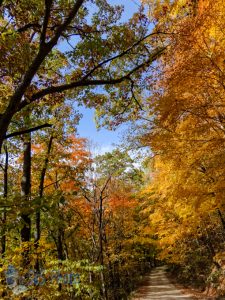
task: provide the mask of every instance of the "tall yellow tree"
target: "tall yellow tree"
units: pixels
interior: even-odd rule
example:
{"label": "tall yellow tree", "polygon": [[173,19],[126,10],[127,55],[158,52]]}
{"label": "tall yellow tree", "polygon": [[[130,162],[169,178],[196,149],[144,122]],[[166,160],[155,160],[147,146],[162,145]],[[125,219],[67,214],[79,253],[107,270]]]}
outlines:
{"label": "tall yellow tree", "polygon": [[[225,156],[224,152],[225,138],[224,131],[225,113],[224,109],[225,105],[225,42],[224,35],[225,21],[224,17],[225,5],[222,0],[210,1],[178,1],[169,2],[160,1],[151,12],[150,16],[157,22],[157,29],[165,33],[164,41],[168,44],[167,51],[161,59],[161,64],[155,73],[158,77],[155,86],[155,90],[149,100],[151,126],[142,137],[142,142],[150,146],[155,156],[154,161],[153,184],[145,191],[151,204],[148,209],[150,213],[150,220],[158,235],[160,245],[163,249],[163,256],[171,259],[175,262],[186,263],[185,258],[190,249],[199,249],[197,245],[203,243],[210,253],[212,259],[220,249],[224,239],[218,241],[212,234],[216,235],[215,228],[224,235],[223,226],[223,215],[225,206],[224,197],[224,187],[225,171],[224,166]],[[211,222],[211,215],[217,215],[216,224]],[[187,242],[192,240],[192,245]]]}

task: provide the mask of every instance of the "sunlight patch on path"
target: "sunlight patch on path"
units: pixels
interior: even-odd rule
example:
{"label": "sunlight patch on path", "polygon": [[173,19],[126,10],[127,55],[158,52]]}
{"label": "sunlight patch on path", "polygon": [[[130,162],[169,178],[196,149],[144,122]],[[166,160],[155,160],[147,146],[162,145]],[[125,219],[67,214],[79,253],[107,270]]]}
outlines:
{"label": "sunlight patch on path", "polygon": [[185,295],[177,288],[170,282],[166,275],[166,267],[159,267],[154,270],[151,273],[146,279],[146,281],[143,286],[140,287],[136,292],[132,300],[152,300],[156,299],[160,300],[161,299],[170,300],[174,299],[185,300],[193,300],[193,298],[189,295]]}

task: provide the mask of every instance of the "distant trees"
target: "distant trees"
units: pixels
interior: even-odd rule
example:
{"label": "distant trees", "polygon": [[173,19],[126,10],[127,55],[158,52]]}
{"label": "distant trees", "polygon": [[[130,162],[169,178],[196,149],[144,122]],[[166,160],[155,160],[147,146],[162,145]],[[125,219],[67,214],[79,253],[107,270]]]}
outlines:
{"label": "distant trees", "polygon": [[[138,210],[139,204],[137,199],[135,199],[135,194],[140,188],[137,183],[142,175],[140,170],[138,179],[136,182],[133,175],[137,172],[133,159],[127,153],[115,148],[112,152],[108,152],[95,158],[88,174],[86,184],[81,187],[81,191],[78,194],[79,201],[70,204],[75,213],[76,219],[81,221],[80,233],[76,234],[72,236],[73,243],[77,243],[78,251],[86,251],[91,264],[100,264],[103,270],[99,271],[98,286],[100,282],[101,299],[120,299],[127,296],[132,290],[135,284],[131,277],[137,280],[140,273],[150,269],[150,263],[154,254],[154,247],[147,249],[151,242],[141,242],[142,233],[139,228],[138,217],[139,213]],[[90,272],[90,281],[96,282],[96,273]]]}

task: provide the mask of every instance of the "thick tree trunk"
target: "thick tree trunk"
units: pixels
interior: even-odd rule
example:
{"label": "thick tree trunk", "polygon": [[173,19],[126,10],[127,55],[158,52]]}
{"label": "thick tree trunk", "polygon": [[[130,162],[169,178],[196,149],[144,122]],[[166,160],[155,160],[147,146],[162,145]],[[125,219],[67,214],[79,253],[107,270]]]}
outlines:
{"label": "thick tree trunk", "polygon": [[2,147],[6,133],[8,129],[10,123],[13,115],[14,113],[10,114],[4,114],[4,115],[0,117],[0,154],[2,150]]}
{"label": "thick tree trunk", "polygon": [[[29,208],[29,204],[31,188],[31,135],[27,134],[24,141],[23,164],[23,171],[21,185],[21,194],[24,207]],[[23,226],[21,230],[21,241],[24,242],[28,242],[30,241],[31,233],[31,220],[29,212],[25,211],[27,212],[22,212],[21,217],[21,218],[23,222]],[[23,255],[24,259],[24,265],[30,264],[29,263],[29,250],[28,248],[24,251]]]}
{"label": "thick tree trunk", "polygon": [[63,249],[64,232],[64,230],[60,228],[58,230],[57,241],[57,245],[58,259],[61,260],[65,260],[65,257]]}

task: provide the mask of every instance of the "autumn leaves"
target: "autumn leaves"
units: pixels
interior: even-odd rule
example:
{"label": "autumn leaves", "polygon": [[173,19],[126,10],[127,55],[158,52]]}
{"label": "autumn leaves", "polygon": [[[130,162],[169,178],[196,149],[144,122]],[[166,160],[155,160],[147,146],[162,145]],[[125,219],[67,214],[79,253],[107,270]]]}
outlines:
{"label": "autumn leaves", "polygon": [[[50,270],[57,264],[59,268],[80,271],[82,284],[77,288],[66,290],[60,285],[50,286],[36,292],[40,300],[51,293],[71,299],[77,294],[83,299],[119,299],[126,296],[133,287],[133,282],[127,278],[135,277],[135,262],[140,273],[145,271],[145,260],[153,261],[156,246],[160,257],[175,264],[181,268],[186,279],[198,278],[204,264],[207,270],[202,277],[204,283],[213,262],[220,269],[218,261],[224,242],[224,169],[225,73],[224,4],[222,0],[177,1],[143,1],[150,9],[147,17],[143,6],[130,20],[121,23],[122,7],[109,5],[106,1],[32,1],[22,0],[17,3],[5,0],[1,6],[0,75],[0,130],[2,149],[1,250],[4,261],[2,272],[11,258],[20,266],[30,264],[38,273],[41,269]],[[132,132],[136,144],[151,147],[152,158],[146,157],[145,172],[135,167],[132,155],[119,149],[97,158],[92,158],[85,139],[76,137],[76,126],[81,116],[74,110],[73,101],[95,108],[99,124],[114,128],[125,121],[132,121],[134,126],[141,128],[138,137]],[[20,261],[20,250],[23,249],[24,263]]]}
{"label": "autumn leaves", "polygon": [[[195,11],[193,15],[191,5],[180,6],[181,1],[175,1],[171,8],[167,3],[168,11],[161,19],[158,26],[173,33],[170,37],[170,46],[161,61],[161,73],[158,85],[152,97],[154,106],[153,115],[155,116],[154,129],[142,139],[146,144],[150,145],[155,155],[153,167],[154,179],[147,192],[152,194],[148,198],[155,201],[150,218],[152,224],[158,233],[160,247],[163,250],[161,254],[163,258],[168,259],[183,267],[184,273],[189,268],[194,273],[186,273],[186,277],[193,280],[193,274],[199,274],[203,262],[210,266],[216,253],[222,250],[224,230],[223,224],[224,212],[224,169],[223,165],[224,157],[224,104],[225,98],[224,81],[225,77],[224,52],[225,48],[224,37],[224,19],[223,14],[225,7],[223,1],[193,1]],[[190,257],[196,257],[191,263]],[[177,18],[173,18],[176,11]],[[207,271],[203,274],[207,278]]]}

